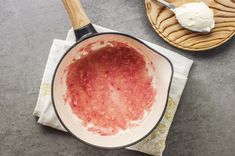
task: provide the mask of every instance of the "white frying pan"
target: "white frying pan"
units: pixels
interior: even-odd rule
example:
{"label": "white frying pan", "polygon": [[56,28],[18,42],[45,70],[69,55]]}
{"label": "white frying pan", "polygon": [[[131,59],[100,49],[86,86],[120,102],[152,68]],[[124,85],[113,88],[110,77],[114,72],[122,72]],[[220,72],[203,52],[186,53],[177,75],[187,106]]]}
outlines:
{"label": "white frying pan", "polygon": [[[146,137],[156,128],[163,116],[166,108],[173,72],[173,66],[169,59],[148,46],[138,39],[128,35],[120,33],[97,33],[90,22],[82,8],[79,0],[63,0],[65,6],[72,22],[77,41],[63,56],[57,66],[53,77],[52,86],[52,100],[55,111],[61,123],[67,131],[82,142],[92,146],[108,149],[114,149],[126,147],[137,143]],[[87,128],[83,125],[81,120],[73,113],[68,103],[64,98],[67,89],[66,80],[67,73],[65,72],[67,68],[75,59],[79,59],[78,55],[78,51],[92,43],[96,42],[99,43],[99,41],[106,43],[110,41],[115,41],[127,44],[127,45],[136,49],[143,56],[147,66],[153,77],[155,87],[157,91],[157,95],[149,113],[145,117],[138,126],[126,130],[121,133],[113,134],[115,135],[104,136],[98,135],[87,130]],[[96,48],[99,48],[100,44],[95,44]],[[152,62],[152,66],[148,66],[151,62]],[[151,68],[157,69],[155,71]]]}

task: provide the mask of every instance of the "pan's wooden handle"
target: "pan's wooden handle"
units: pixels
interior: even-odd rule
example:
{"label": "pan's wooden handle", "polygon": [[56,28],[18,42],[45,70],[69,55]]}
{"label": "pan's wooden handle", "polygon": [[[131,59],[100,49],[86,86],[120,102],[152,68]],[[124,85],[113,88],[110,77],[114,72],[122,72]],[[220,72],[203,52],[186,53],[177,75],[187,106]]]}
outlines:
{"label": "pan's wooden handle", "polygon": [[73,26],[74,30],[77,29],[81,28],[91,23],[90,22],[90,21],[81,5],[80,0],[62,0],[66,9],[68,13]]}

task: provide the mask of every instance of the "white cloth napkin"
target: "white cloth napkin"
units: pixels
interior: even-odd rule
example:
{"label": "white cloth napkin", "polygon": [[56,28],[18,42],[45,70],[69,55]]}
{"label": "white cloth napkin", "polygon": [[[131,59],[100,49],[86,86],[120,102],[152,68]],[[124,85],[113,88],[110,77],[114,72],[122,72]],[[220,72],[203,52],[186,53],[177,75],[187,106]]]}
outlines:
{"label": "white cloth napkin", "polygon": [[[156,129],[146,138],[137,144],[126,148],[130,150],[135,150],[149,154],[157,156],[161,156],[164,150],[167,136],[170,127],[181,97],[183,91],[185,86],[190,69],[192,65],[193,61],[186,58],[178,54],[159,46],[149,42],[143,40],[146,44],[150,46],[167,57],[172,61],[174,68],[174,73],[172,85],[170,91],[170,96],[166,112],[162,120]],[[57,118],[52,105],[51,100],[51,84],[53,73],[57,64],[62,56],[66,51],[75,41],[75,37],[72,28],[68,33],[66,40],[62,40],[54,39],[50,51],[48,59],[44,73],[41,85],[38,99],[36,107],[34,111],[33,115],[39,117],[38,122],[40,124],[54,128],[59,130],[66,131]],[[114,31],[100,26],[94,25],[96,30],[99,32],[109,32]]]}

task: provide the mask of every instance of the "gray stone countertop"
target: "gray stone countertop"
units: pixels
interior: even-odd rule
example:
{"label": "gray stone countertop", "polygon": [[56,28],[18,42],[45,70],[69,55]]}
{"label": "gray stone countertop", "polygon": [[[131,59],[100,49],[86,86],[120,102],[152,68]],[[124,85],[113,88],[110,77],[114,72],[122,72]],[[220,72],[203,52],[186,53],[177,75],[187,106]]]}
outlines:
{"label": "gray stone countertop", "polygon": [[[32,115],[36,102],[43,73],[51,43],[54,38],[65,39],[67,31],[70,27],[70,23],[61,1],[55,0],[0,0],[0,7],[0,113],[0,156],[22,156],[26,155],[43,156],[94,156],[142,156],[146,154],[125,150],[101,150],[90,147],[81,143],[69,135],[37,124],[36,120]],[[191,59],[195,62],[190,74],[188,82],[184,92],[167,140],[166,149],[163,156],[235,156],[235,42],[234,38],[221,47],[202,53],[188,52],[174,48],[165,42],[154,32],[147,19],[145,12],[144,0],[82,0],[85,9],[90,18],[94,23],[105,26],[109,28],[124,32],[160,45],[174,51]]]}

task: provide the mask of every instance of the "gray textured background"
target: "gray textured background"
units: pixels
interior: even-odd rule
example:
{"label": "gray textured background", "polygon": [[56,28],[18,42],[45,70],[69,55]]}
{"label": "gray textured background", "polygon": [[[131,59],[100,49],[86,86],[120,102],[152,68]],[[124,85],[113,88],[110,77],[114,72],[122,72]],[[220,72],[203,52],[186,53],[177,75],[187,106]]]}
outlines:
{"label": "gray textured background", "polygon": [[[22,155],[49,156],[53,155],[58,156],[84,156],[88,155],[103,156],[140,156],[145,154],[124,150],[100,150],[84,145],[69,135],[55,130],[38,125],[35,118],[32,115],[36,102],[41,79],[53,38],[64,39],[70,26],[69,20],[61,2],[57,0],[0,0],[0,35],[1,39],[0,44],[0,155],[6,156],[11,155],[20,156]],[[233,39],[219,48],[202,53],[192,53],[179,50],[169,45],[156,35],[149,23],[145,14],[144,0],[82,0],[88,15],[93,22],[116,30],[134,35],[175,51],[195,61],[177,113],[170,131],[164,156],[231,156],[235,155],[235,64],[235,40]]]}

